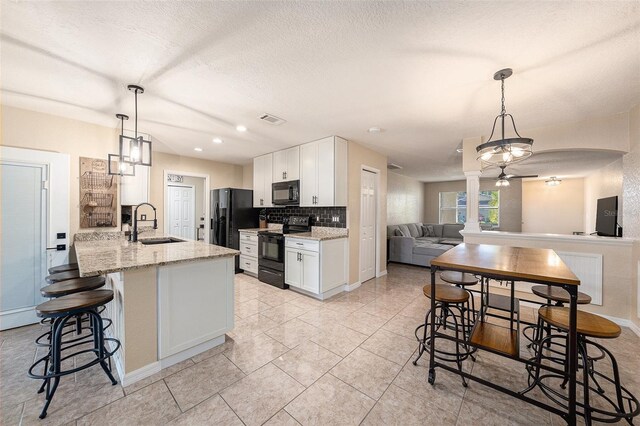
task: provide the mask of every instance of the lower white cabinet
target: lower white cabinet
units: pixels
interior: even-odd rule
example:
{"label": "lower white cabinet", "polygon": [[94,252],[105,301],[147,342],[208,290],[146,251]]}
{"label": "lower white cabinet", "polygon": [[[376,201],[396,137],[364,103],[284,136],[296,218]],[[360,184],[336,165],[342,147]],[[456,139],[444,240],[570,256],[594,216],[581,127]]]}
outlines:
{"label": "lower white cabinet", "polygon": [[258,272],[258,237],[255,232],[239,231],[240,237],[240,261],[239,267],[245,271],[248,275],[257,276]]}
{"label": "lower white cabinet", "polygon": [[286,237],[285,242],[285,283],[294,288],[300,289],[318,296],[322,297],[328,297],[336,293],[326,294],[328,293],[347,283],[348,273],[347,238],[322,241],[312,240],[306,240],[302,238]]}

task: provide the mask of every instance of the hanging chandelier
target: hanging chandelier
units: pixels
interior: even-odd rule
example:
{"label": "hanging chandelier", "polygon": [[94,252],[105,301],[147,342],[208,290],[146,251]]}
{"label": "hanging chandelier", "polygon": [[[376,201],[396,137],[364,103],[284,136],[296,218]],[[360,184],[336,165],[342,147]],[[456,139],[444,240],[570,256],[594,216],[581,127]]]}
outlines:
{"label": "hanging chandelier", "polygon": [[[505,102],[505,89],[504,80],[510,77],[513,73],[512,69],[507,68],[494,73],[494,80],[501,80],[501,113],[494,120],[492,131],[488,141],[478,145],[476,149],[478,155],[477,159],[481,161],[483,165],[487,167],[496,166],[500,167],[515,163],[524,160],[533,154],[532,147],[533,139],[521,137],[518,132],[512,115],[506,113]],[[518,137],[505,138],[505,120],[509,117],[513,130]],[[501,139],[492,140],[498,120],[500,120],[501,132]]]}
{"label": "hanging chandelier", "polygon": [[127,88],[134,93],[135,103],[134,132],[133,137],[124,135],[123,121],[130,118],[122,113],[115,116],[121,120],[121,133],[119,137],[119,151],[117,155],[109,154],[109,174],[131,176],[135,176],[135,166],[152,166],[152,144],[150,140],[145,140],[143,136],[138,134],[138,94],[144,93],[144,88],[137,85],[128,85]]}
{"label": "hanging chandelier", "polygon": [[[125,160],[124,156],[117,154],[108,154],[108,175],[135,176],[135,166],[130,163],[131,162]],[[121,122],[121,130],[120,137],[124,136],[124,121],[129,119],[128,115],[122,114],[116,114],[116,116]]]}
{"label": "hanging chandelier", "polygon": [[559,186],[562,181],[561,179],[557,179],[557,177],[556,176],[552,176],[549,180],[545,180],[545,184],[548,186]]}

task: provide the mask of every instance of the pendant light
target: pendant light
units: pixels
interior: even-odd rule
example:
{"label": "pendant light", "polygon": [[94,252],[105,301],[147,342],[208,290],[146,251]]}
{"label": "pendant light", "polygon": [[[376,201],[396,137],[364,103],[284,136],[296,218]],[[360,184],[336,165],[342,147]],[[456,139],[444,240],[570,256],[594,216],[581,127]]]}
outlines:
{"label": "pendant light", "polygon": [[[128,161],[126,161],[124,155],[122,153],[116,154],[108,154],[108,175],[135,176],[135,166]],[[128,120],[130,118],[124,114],[116,114],[116,116],[121,122],[121,132],[120,137],[122,137],[124,133],[124,120]]]}
{"label": "pendant light", "polygon": [[[533,154],[532,147],[533,139],[521,137],[517,130],[514,119],[511,114],[506,114],[505,101],[505,89],[504,80],[510,77],[513,73],[512,69],[507,68],[494,73],[494,80],[501,80],[501,90],[502,94],[501,103],[501,112],[494,120],[492,131],[488,141],[477,146],[476,150],[478,155],[477,159],[481,161],[483,165],[488,167],[495,166],[502,167],[524,160]],[[508,116],[510,120],[514,131],[517,137],[505,138],[505,121]],[[501,139],[492,140],[495,130],[496,124],[500,118],[501,128]]]}
{"label": "pendant light", "polygon": [[563,181],[559,179],[558,180],[556,176],[552,176],[550,179],[545,181],[545,184],[548,186],[558,186]]}
{"label": "pendant light", "polygon": [[135,101],[134,138],[122,135],[120,137],[119,152],[120,156],[127,162],[133,166],[139,165],[144,166],[152,166],[152,145],[151,141],[145,140],[143,136],[138,136],[138,94],[144,93],[144,89],[140,86],[136,85],[128,85],[128,89],[134,93]]}

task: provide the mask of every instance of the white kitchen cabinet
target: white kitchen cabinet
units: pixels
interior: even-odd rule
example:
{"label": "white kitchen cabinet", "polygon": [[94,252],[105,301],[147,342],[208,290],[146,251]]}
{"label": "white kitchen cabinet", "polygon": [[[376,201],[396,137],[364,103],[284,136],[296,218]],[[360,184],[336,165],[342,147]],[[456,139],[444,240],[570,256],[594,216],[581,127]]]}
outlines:
{"label": "white kitchen cabinet", "polygon": [[254,207],[272,207],[272,190],[273,156],[272,154],[267,154],[262,156],[254,158],[253,183],[253,203]]}
{"label": "white kitchen cabinet", "polygon": [[120,205],[132,206],[149,201],[149,180],[150,168],[147,166],[135,166],[135,176],[120,176]]}
{"label": "white kitchen cabinet", "polygon": [[285,242],[285,283],[292,288],[301,290],[321,299],[327,298],[342,291],[342,285],[346,284],[348,279],[348,273],[347,238],[322,241],[308,240],[302,238],[286,237]]}
{"label": "white kitchen cabinet", "polygon": [[273,153],[273,176],[272,180],[274,183],[287,181],[298,180],[300,175],[300,147],[296,146],[285,150],[278,151]]}
{"label": "white kitchen cabinet", "polygon": [[347,141],[338,137],[332,136],[300,146],[300,207],[346,206],[347,202]]}
{"label": "white kitchen cabinet", "polygon": [[258,272],[258,235],[254,232],[239,230],[240,244],[240,268],[243,269],[244,273],[253,276],[257,276]]}

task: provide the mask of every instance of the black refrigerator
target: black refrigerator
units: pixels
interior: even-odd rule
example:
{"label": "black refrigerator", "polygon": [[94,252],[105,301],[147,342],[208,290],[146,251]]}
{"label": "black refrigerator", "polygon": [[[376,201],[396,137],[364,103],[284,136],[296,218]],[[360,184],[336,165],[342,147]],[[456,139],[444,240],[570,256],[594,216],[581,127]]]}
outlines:
{"label": "black refrigerator", "polygon": [[[211,190],[211,228],[210,243],[239,250],[239,229],[253,228],[257,228],[259,224],[259,209],[253,207],[253,195],[251,190],[228,188]],[[235,257],[235,267],[236,273],[240,272],[239,263],[239,256]]]}

